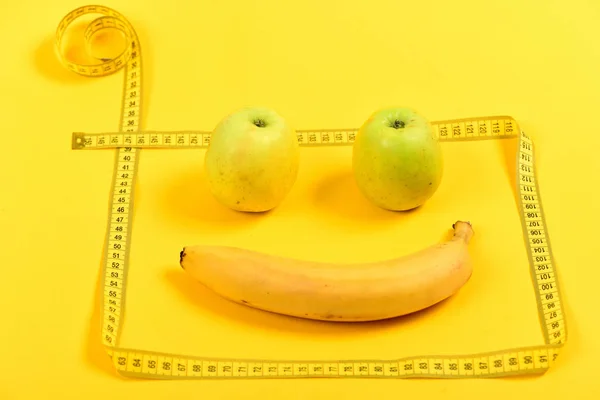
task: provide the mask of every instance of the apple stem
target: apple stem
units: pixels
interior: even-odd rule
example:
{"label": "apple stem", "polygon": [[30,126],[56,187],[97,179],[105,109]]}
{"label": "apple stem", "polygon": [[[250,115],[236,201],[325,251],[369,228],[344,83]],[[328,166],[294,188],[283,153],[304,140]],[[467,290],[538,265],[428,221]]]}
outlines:
{"label": "apple stem", "polygon": [[402,121],[395,119],[397,120],[394,120],[391,126],[392,127],[396,129],[403,128],[405,125],[406,124]]}
{"label": "apple stem", "polygon": [[253,122],[255,126],[260,127],[265,127],[266,125],[265,121],[261,119],[255,119]]}

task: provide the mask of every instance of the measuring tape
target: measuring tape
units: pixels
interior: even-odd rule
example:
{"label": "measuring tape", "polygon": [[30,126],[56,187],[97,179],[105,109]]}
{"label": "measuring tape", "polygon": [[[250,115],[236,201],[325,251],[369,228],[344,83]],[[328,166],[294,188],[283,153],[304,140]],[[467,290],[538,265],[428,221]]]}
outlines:
{"label": "measuring tape", "polygon": [[[161,379],[250,378],[354,377],[379,378],[471,378],[544,373],[555,363],[567,336],[567,332],[560,291],[536,178],[533,143],[530,137],[520,130],[516,121],[508,116],[457,119],[432,122],[435,134],[442,142],[499,139],[517,139],[519,143],[517,155],[517,186],[519,211],[544,340],[544,344],[481,353],[445,356],[427,355],[385,360],[288,360],[212,358],[156,352],[122,347],[118,344],[124,315],[131,235],[131,219],[134,201],[132,188],[135,184],[140,150],[151,148],[206,148],[210,142],[210,131],[140,131],[142,92],[142,57],[139,39],[132,25],[119,13],[108,7],[92,5],[74,9],[61,20],[56,33],[57,54],[62,63],[73,72],[90,77],[106,76],[121,69],[125,70],[122,96],[120,130],[115,132],[91,133],[74,132],[72,136],[72,150],[116,149],[103,268],[103,310],[101,339],[118,373],[128,377]],[[90,40],[97,31],[108,28],[119,29],[127,39],[127,47],[118,57],[93,65],[81,65],[67,61],[59,51],[64,32],[73,21],[86,14],[102,14],[88,25],[84,35],[89,49]],[[297,130],[300,146],[325,146],[352,145],[358,129],[332,129],[328,130]]]}

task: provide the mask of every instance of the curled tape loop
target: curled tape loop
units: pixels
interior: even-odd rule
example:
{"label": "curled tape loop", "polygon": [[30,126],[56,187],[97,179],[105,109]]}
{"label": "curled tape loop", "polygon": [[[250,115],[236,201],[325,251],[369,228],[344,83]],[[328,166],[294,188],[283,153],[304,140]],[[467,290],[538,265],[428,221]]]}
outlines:
{"label": "curled tape loop", "polygon": [[[55,52],[58,58],[63,65],[70,70],[78,74],[89,77],[105,76],[115,73],[125,66],[135,48],[137,40],[137,36],[133,28],[123,16],[117,12],[107,7],[101,6],[85,6],[76,9],[65,16],[58,25],[55,35]],[[86,52],[92,57],[97,59],[102,62],[98,64],[82,64],[70,61],[64,56],[62,50],[64,35],[71,24],[81,17],[90,14],[100,14],[104,15],[91,21],[86,28],[84,35]],[[92,39],[95,34],[104,29],[116,29],[120,31],[125,35],[126,43],[125,49],[116,57],[112,59],[99,59],[93,56],[91,48],[92,44]]]}

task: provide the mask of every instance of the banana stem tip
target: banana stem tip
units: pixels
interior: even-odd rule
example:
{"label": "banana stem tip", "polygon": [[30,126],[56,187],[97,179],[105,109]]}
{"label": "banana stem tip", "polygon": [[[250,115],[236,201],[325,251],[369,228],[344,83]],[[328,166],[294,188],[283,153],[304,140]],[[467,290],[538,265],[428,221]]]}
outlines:
{"label": "banana stem tip", "polygon": [[463,221],[459,220],[452,224],[452,228],[454,229],[454,236],[458,238],[462,238],[467,244],[474,234],[472,223],[469,221]]}
{"label": "banana stem tip", "polygon": [[183,258],[184,258],[186,254],[185,253],[185,246],[180,252],[180,266],[184,269],[186,268],[183,265]]}

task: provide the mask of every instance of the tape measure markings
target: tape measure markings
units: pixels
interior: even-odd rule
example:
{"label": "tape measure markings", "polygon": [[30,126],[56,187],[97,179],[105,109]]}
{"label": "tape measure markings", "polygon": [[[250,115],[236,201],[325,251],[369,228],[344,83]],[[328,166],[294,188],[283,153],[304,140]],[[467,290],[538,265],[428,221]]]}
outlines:
{"label": "tape measure markings", "polygon": [[[140,116],[142,108],[142,63],[140,43],[134,29],[121,14],[107,7],[94,5],[76,8],[64,17],[57,28],[56,46],[59,59],[71,71],[89,77],[105,76],[125,68],[119,132],[101,133],[73,133],[71,149],[116,149],[113,171],[105,245],[103,284],[104,296],[102,341],[118,373],[124,376],[159,379],[238,378],[362,377],[401,378],[419,377],[440,378],[489,377],[542,373],[555,363],[567,335],[559,285],[545,223],[535,168],[533,143],[511,116],[500,116],[445,120],[432,123],[436,137],[442,142],[514,138],[520,140],[517,155],[517,189],[523,231],[545,344],[469,355],[417,356],[391,360],[255,360],[189,356],[118,347],[124,315],[134,198],[133,189],[136,182],[140,149],[145,148],[203,148],[210,144],[210,131],[140,131]],[[117,28],[125,34],[128,45],[116,59],[101,59],[99,65],[80,65],[67,61],[59,52],[63,35],[69,25],[80,16],[97,12],[104,15],[91,22],[85,32],[87,50],[90,51],[90,40],[100,29]],[[303,146],[349,145],[353,142],[358,129],[324,129],[320,130],[297,130],[299,144]]]}
{"label": "tape measure markings", "polygon": [[282,362],[275,362],[267,360],[231,360],[227,359],[179,357],[172,354],[123,349],[115,354],[121,373],[131,377],[146,377],[151,373],[154,377],[171,379],[205,378],[225,378],[229,377],[248,378],[270,377],[275,378],[302,377],[370,377],[388,378],[417,377],[442,378],[459,378],[483,376],[492,376],[496,377],[522,374],[524,370],[529,374],[544,372],[555,363],[558,353],[546,348],[528,347],[530,348],[513,349],[499,353],[487,353],[467,355],[456,358],[445,356],[403,358],[399,360],[346,360],[334,361],[312,360],[289,360]]}
{"label": "tape measure markings", "polygon": [[[72,149],[76,150],[93,149],[111,149],[126,146],[138,148],[207,148],[210,142],[211,132],[190,130],[182,131],[165,131],[145,130],[137,133],[117,132],[88,133],[76,132],[72,133]],[[510,116],[498,116],[478,119],[484,124],[478,124],[477,134],[470,131],[469,127],[475,125],[472,118],[435,122],[431,123],[435,137],[444,142],[451,141],[484,140],[516,137],[517,133],[515,129],[516,121]],[[329,130],[297,130],[298,143],[302,146],[349,145],[353,143],[358,129],[331,129]],[[486,126],[494,126],[494,123],[502,128],[492,129]],[[501,132],[491,134],[487,132],[498,131]],[[448,134],[451,129],[452,135]]]}
{"label": "tape measure markings", "polygon": [[517,158],[517,169],[520,179],[518,185],[520,190],[519,207],[523,214],[522,222],[523,234],[528,252],[529,261],[531,266],[532,279],[538,284],[534,285],[538,306],[538,313],[546,343],[563,344],[567,336],[567,328],[563,313],[560,290],[550,243],[547,233],[539,186],[536,177],[536,169],[534,159],[534,146],[532,141],[526,134],[522,134],[522,138],[519,145],[520,153]]}
{"label": "tape measure markings", "polygon": [[[121,14],[107,7],[91,5],[77,8],[65,16],[59,25],[56,36],[56,50],[60,60],[68,69],[85,76],[107,76],[125,67],[123,88],[122,109],[120,121],[121,131],[133,132],[139,128],[139,123],[142,95],[142,70],[140,44],[134,29]],[[111,200],[109,204],[109,217],[105,245],[105,254],[104,258],[105,270],[103,277],[104,297],[102,340],[108,352],[112,356],[112,346],[117,346],[123,321],[125,293],[131,238],[130,230],[133,205],[133,192],[138,164],[139,149],[127,149],[119,148],[116,153],[113,171]],[[84,34],[88,52],[90,52],[90,40],[96,32],[102,29],[111,28],[119,29],[126,36],[127,48],[113,60],[105,60],[99,65],[86,66],[69,62],[61,55],[61,41],[66,30],[73,21],[84,15],[98,13],[104,15],[90,23]]]}
{"label": "tape measure markings", "polygon": [[[464,355],[457,357],[439,355],[415,357],[409,357],[393,360],[290,360],[276,362],[272,360],[251,359],[237,360],[201,357],[184,357],[168,353],[143,351],[131,349],[122,349],[115,353],[119,367],[127,373],[151,373],[157,375],[171,375],[186,377],[191,374],[195,376],[211,376],[220,373],[251,377],[263,375],[265,372],[284,377],[288,374],[299,375],[317,375],[326,372],[350,376],[370,372],[377,376],[397,376],[420,375],[436,376],[445,375],[444,371],[448,372],[449,377],[484,375],[495,375],[510,374],[524,370],[544,371],[557,360],[558,352],[551,346],[545,347],[531,346],[494,352],[479,353]],[[237,370],[230,370],[234,366],[238,366]]]}

